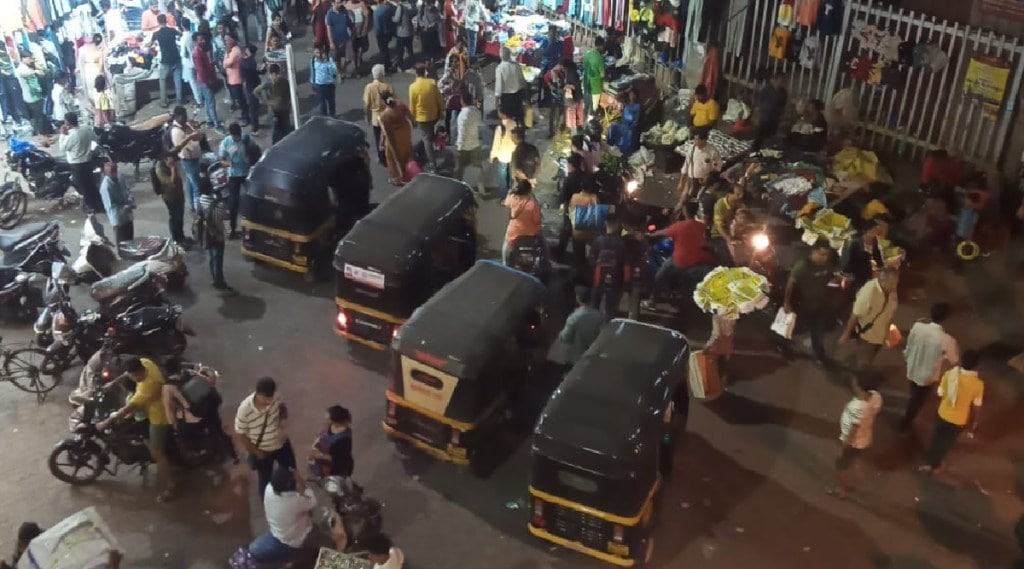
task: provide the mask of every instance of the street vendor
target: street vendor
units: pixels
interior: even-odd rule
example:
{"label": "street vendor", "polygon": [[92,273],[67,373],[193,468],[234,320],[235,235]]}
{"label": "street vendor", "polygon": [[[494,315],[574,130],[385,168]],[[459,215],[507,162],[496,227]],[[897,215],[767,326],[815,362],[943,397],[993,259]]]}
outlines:
{"label": "street vendor", "polygon": [[681,201],[688,201],[697,194],[697,190],[704,182],[712,172],[720,172],[723,163],[721,155],[716,148],[708,144],[708,132],[703,129],[696,129],[693,134],[692,144],[683,156],[684,162],[682,167],[678,190],[681,196]]}
{"label": "street vendor", "polygon": [[719,105],[714,99],[710,98],[708,90],[704,84],[699,84],[694,91],[695,100],[691,103],[690,113],[692,126],[696,129],[711,129],[719,119],[721,114]]}
{"label": "street vendor", "polygon": [[629,90],[627,94],[628,103],[623,108],[622,117],[609,127],[608,138],[609,145],[618,148],[624,156],[629,156],[639,148],[640,140],[640,125],[642,121],[642,106],[639,101],[639,95],[635,88]]}
{"label": "street vendor", "polygon": [[828,125],[823,113],[825,107],[822,101],[815,99],[804,104],[801,113],[801,118],[793,127],[786,140],[786,145],[797,150],[812,153],[819,153],[825,151],[828,139]]}

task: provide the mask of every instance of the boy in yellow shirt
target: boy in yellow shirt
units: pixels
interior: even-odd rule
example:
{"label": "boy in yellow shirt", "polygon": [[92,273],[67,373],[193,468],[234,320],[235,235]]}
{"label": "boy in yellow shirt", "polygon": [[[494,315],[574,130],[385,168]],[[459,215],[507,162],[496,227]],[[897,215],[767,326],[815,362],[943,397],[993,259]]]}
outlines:
{"label": "boy in yellow shirt", "polygon": [[720,117],[720,109],[717,102],[709,97],[707,88],[704,84],[699,84],[694,91],[695,99],[691,105],[691,121],[694,128],[709,128],[713,126]]}
{"label": "boy in yellow shirt", "polygon": [[967,350],[962,354],[959,367],[954,367],[943,375],[938,388],[938,394],[941,399],[938,411],[938,418],[926,454],[926,464],[920,467],[919,471],[926,473],[937,472],[943,468],[945,457],[970,419],[968,435],[972,437],[979,421],[984,392],[984,384],[976,370],[980,357],[979,351]]}
{"label": "boy in yellow shirt", "polygon": [[166,453],[167,438],[170,436],[171,426],[165,411],[163,396],[164,376],[158,365],[149,358],[132,358],[126,362],[126,374],[136,385],[135,392],[126,405],[114,414],[96,425],[98,431],[105,431],[114,424],[138,412],[144,413],[149,424],[148,447],[159,472],[165,483],[165,488],[157,497],[158,502],[168,501],[173,495],[175,485]]}

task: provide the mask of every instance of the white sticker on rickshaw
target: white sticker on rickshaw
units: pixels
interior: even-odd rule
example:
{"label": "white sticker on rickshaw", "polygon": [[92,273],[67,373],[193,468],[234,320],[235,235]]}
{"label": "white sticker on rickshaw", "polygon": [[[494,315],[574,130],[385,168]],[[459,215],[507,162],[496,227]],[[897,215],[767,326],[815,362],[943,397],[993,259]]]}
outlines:
{"label": "white sticker on rickshaw", "polygon": [[355,282],[379,289],[385,289],[385,276],[383,273],[369,269],[359,267],[346,263],[344,266],[344,277]]}

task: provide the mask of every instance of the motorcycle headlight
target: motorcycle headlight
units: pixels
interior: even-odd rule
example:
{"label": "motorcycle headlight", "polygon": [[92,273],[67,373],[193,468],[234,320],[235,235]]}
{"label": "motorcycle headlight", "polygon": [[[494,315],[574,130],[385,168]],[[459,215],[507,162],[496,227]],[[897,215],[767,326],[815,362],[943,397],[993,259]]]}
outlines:
{"label": "motorcycle headlight", "polygon": [[751,240],[751,244],[756,251],[762,251],[766,249],[770,246],[770,240],[768,236],[764,233],[758,233],[753,236]]}
{"label": "motorcycle headlight", "polygon": [[627,182],[626,191],[629,195],[635,193],[638,188],[639,183],[635,180],[631,180]]}

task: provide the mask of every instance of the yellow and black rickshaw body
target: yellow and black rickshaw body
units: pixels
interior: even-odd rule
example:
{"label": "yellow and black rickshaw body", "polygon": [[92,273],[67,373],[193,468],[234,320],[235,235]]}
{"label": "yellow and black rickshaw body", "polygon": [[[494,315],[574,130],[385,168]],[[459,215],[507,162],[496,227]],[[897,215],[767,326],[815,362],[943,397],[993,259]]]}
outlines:
{"label": "yellow and black rickshaw body", "polygon": [[677,393],[685,388],[689,350],[686,339],[677,331],[631,320],[617,319],[606,324],[596,341],[573,367],[547,403],[534,430],[531,447],[531,482],[532,516],[528,528],[534,536],[621,567],[629,567],[649,561],[654,545],[652,533],[656,497],[662,485],[663,459],[671,457],[671,433],[673,413],[685,413],[688,400]]}
{"label": "yellow and black rickshaw body", "polygon": [[379,350],[388,349],[397,330],[413,312],[439,289],[471,267],[476,259],[476,203],[472,190],[464,182],[428,174],[420,174],[410,183],[390,196],[354,225],[338,244],[334,256],[337,307],[334,319],[335,333],[351,341]]}
{"label": "yellow and black rickshaw body", "polygon": [[338,236],[368,211],[372,180],[369,168],[366,135],[358,125],[325,117],[314,117],[267,150],[250,171],[240,204],[243,256],[302,274],[312,274],[320,264],[328,260]]}
{"label": "yellow and black rickshaw body", "polygon": [[511,394],[521,382],[530,366],[529,354],[545,337],[547,291],[541,282],[532,276],[491,261],[478,261],[471,269],[447,285],[416,311],[399,330],[392,344],[392,361],[383,428],[390,437],[406,442],[438,459],[459,464],[471,464],[476,450],[484,446],[504,421]]}

